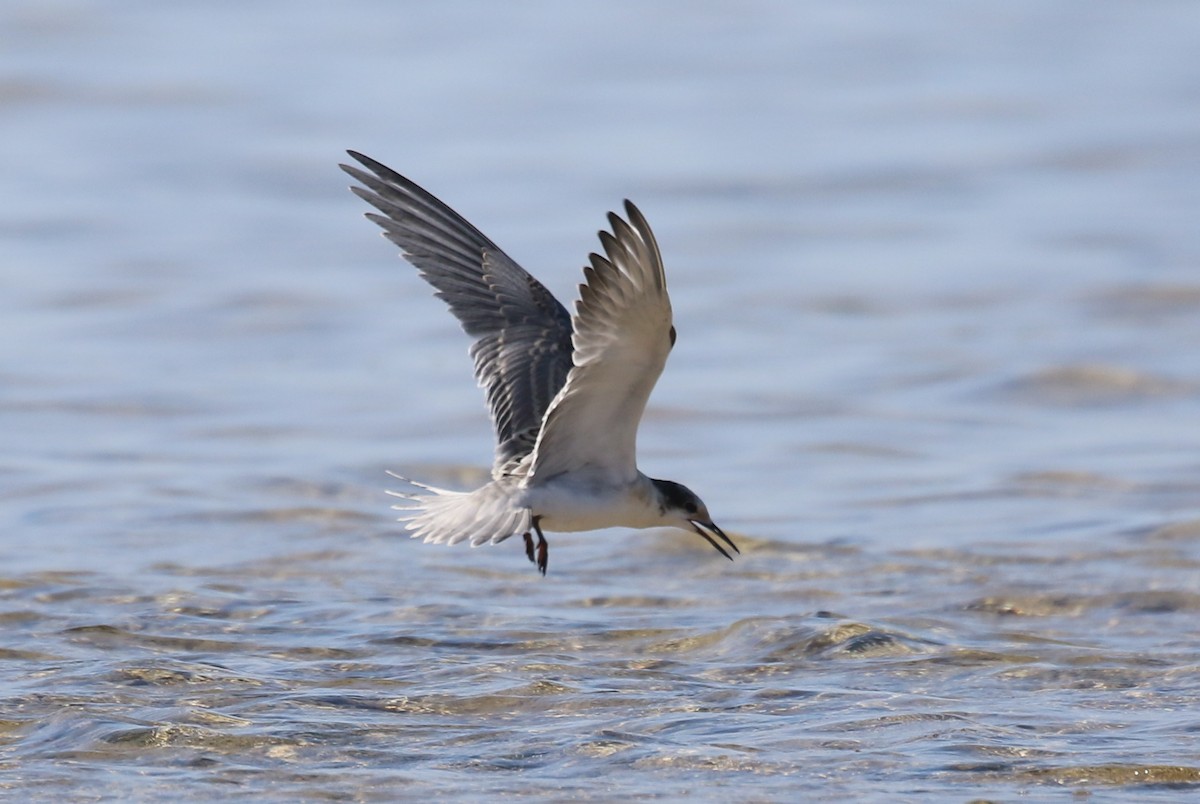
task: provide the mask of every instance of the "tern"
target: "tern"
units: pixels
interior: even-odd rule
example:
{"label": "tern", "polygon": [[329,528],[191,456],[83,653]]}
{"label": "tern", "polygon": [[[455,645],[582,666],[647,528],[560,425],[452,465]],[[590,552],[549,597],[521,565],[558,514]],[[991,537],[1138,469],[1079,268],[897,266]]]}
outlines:
{"label": "tern", "polygon": [[739,548],[714,522],[701,498],[681,483],[647,477],[636,466],[636,435],[647,401],[676,340],[661,254],[646,219],[630,201],[624,201],[625,218],[609,212],[610,230],[598,233],[605,255],[590,254],[573,317],[545,287],[466,220],[417,184],[358,152],[347,153],[367,170],[343,164],[341,168],[361,184],[350,189],[380,212],[366,215],[420,272],[474,340],[470,348],[477,381],[484,390],[497,441],[491,481],[470,493],[441,489],[394,475],[425,494],[388,492],[407,501],[395,507],[406,530],[427,543],[497,544],[517,534],[523,537],[527,556],[545,576],[549,549],[543,532],[578,532],[614,527],[642,528],[675,527],[696,532],[727,559]]}

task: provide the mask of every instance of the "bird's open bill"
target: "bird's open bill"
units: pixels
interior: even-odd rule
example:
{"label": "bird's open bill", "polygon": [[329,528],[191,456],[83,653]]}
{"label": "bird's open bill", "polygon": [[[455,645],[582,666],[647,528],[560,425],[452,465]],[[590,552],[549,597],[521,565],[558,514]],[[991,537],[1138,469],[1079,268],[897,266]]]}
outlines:
{"label": "bird's open bill", "polygon": [[710,532],[718,536],[736,553],[740,554],[740,551],[734,542],[713,522],[704,522],[697,520],[689,520],[696,532],[700,535],[713,547],[720,553],[729,560],[733,560],[731,555],[710,535]]}

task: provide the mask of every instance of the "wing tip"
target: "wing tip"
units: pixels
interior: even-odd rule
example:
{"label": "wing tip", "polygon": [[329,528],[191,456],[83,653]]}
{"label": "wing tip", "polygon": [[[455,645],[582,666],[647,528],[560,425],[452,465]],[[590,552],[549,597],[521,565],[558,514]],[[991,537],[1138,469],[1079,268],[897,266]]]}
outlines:
{"label": "wing tip", "polygon": [[[624,199],[623,204],[627,220],[612,210],[606,214],[610,229],[597,232],[607,260],[594,253],[588,256],[594,266],[598,258],[613,266],[623,266],[629,263],[640,264],[641,270],[650,273],[655,287],[660,291],[666,291],[665,269],[657,242],[649,223],[638,207],[630,199]],[[624,272],[624,267],[618,267]]]}

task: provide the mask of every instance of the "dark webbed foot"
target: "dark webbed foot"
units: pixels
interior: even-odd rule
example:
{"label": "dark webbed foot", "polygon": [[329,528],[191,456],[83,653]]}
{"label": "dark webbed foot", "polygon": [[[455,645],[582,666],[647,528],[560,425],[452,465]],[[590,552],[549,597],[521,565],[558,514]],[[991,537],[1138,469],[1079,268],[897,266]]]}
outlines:
{"label": "dark webbed foot", "polygon": [[533,528],[537,535],[536,549],[530,532],[523,533],[526,555],[530,562],[535,564],[542,575],[546,576],[548,561],[548,544],[539,526],[540,517],[535,517],[532,521]]}
{"label": "dark webbed foot", "polygon": [[546,575],[548,563],[548,544],[540,528],[540,517],[535,517],[532,522],[534,528],[537,534],[538,540],[536,550],[536,565],[543,576]]}

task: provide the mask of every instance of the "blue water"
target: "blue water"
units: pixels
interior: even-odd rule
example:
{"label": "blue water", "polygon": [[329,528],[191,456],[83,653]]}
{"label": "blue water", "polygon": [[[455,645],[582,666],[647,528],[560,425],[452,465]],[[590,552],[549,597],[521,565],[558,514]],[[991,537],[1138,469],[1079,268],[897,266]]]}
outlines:
{"label": "blue water", "polygon": [[[243,4],[13,1],[0,8],[0,708],[0,790],[29,799],[389,799],[419,795],[774,800],[821,798],[947,800],[1084,793],[1096,800],[1177,800],[1199,785],[1200,424],[1200,9],[1188,2],[782,3],[678,6],[629,3]],[[691,485],[744,548],[732,565],[686,533],[617,531],[553,537],[551,574],[538,578],[516,543],[475,550],[413,544],[390,521],[386,468],[440,484],[470,486],[490,464],[492,438],[458,325],[368,221],[336,165],[350,147],[382,160],[442,196],[569,304],[605,213],[631,197],[648,216],[665,255],[679,338],[638,437],[643,469]]]}

